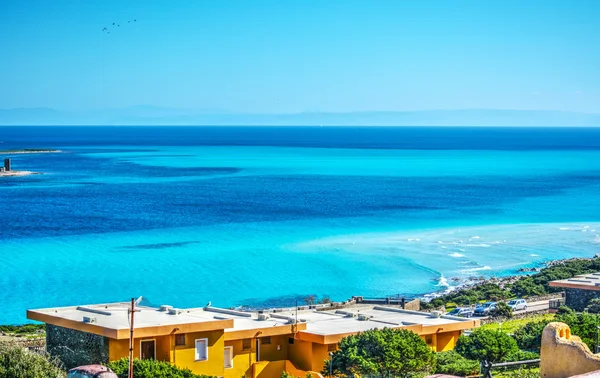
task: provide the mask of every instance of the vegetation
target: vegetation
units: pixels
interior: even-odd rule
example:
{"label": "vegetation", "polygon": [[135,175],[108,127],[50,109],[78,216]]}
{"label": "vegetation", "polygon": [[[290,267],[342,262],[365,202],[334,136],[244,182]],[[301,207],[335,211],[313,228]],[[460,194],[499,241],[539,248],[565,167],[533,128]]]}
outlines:
{"label": "vegetation", "polygon": [[456,351],[465,358],[477,361],[485,361],[489,363],[495,363],[507,361],[510,356],[516,355],[519,351],[516,341],[508,335],[502,332],[483,329],[476,329],[468,336],[461,336],[458,341],[456,347]]}
{"label": "vegetation", "polygon": [[589,313],[593,313],[596,314],[600,313],[600,298],[594,298],[589,301],[587,306],[588,310]]}
{"label": "vegetation", "polygon": [[[206,376],[194,374],[191,370],[179,368],[167,362],[152,360],[146,360],[134,359],[134,378],[210,378]],[[128,378],[129,364],[128,358],[124,358],[117,361],[110,362],[106,365],[111,369],[121,378]]]}
{"label": "vegetation", "polygon": [[[332,359],[333,363],[332,370],[335,375],[359,375],[363,376],[376,375],[383,377],[393,376],[400,377],[409,377],[419,373],[424,373],[434,369],[435,363],[435,355],[420,336],[409,330],[385,328],[381,330],[377,329],[367,331],[346,337],[340,341],[338,351],[334,352]],[[329,376],[329,361],[326,360],[322,373]]]}
{"label": "vegetation", "polygon": [[511,308],[504,302],[501,302],[497,303],[496,308],[493,313],[494,316],[496,316],[508,318],[512,318],[513,314],[513,312]]}
{"label": "vegetation", "polygon": [[539,351],[541,346],[541,339],[543,330],[545,327],[551,320],[542,319],[537,321],[528,323],[523,326],[519,328],[515,331],[513,336],[515,339],[519,348],[524,350]]}
{"label": "vegetation", "polygon": [[498,374],[494,373],[493,377],[502,378],[540,378],[540,368],[520,368],[517,370],[511,371],[498,373]]}
{"label": "vegetation", "polygon": [[10,343],[0,342],[0,377],[5,378],[64,378],[66,375],[57,361],[47,356],[29,351],[26,349]]}
{"label": "vegetation", "polygon": [[[553,320],[555,316],[554,314],[540,314],[536,315],[532,315],[525,318],[517,319],[512,319],[504,320],[501,322],[494,322],[486,324],[480,327],[484,329],[499,330],[509,334],[513,334],[517,332],[517,330],[525,326],[530,323],[541,322],[543,321],[545,325],[546,324]],[[526,347],[521,349],[527,349]]]}
{"label": "vegetation", "polygon": [[45,324],[26,324],[24,325],[0,325],[0,333],[11,334],[21,335],[26,334],[41,333],[45,331]]}
{"label": "vegetation", "polygon": [[590,259],[575,259],[559,262],[545,268],[541,269],[541,271],[532,275],[520,277],[517,281],[505,289],[501,288],[497,283],[487,282],[471,287],[458,290],[435,299],[428,303],[422,303],[423,309],[445,306],[449,304],[465,305],[476,304],[482,301],[497,301],[515,297],[526,297],[542,295],[558,292],[563,289],[549,286],[550,281],[570,278],[576,275],[600,271],[600,257],[595,257]]}
{"label": "vegetation", "polygon": [[455,351],[453,351],[441,352],[436,353],[436,373],[441,374],[445,374],[461,376],[476,375],[479,371],[479,362],[465,358]]}

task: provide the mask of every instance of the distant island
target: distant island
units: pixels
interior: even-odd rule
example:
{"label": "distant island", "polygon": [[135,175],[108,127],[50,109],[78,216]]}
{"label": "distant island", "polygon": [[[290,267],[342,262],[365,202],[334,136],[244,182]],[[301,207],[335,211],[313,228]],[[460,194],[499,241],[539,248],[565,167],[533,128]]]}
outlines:
{"label": "distant island", "polygon": [[0,154],[26,154],[45,153],[58,153],[63,152],[62,150],[52,149],[12,149],[10,150],[0,150]]}

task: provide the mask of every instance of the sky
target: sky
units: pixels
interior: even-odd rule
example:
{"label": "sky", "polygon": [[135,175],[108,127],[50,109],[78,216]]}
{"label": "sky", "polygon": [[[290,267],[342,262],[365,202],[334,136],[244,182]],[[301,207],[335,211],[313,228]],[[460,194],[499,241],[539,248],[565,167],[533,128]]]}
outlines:
{"label": "sky", "polygon": [[463,0],[391,0],[272,0],[125,1],[101,0],[0,0],[0,108],[43,107],[73,111],[148,105],[164,107],[255,113],[394,111],[439,109],[496,109],[551,110],[600,113],[600,0],[505,0],[501,1]]}

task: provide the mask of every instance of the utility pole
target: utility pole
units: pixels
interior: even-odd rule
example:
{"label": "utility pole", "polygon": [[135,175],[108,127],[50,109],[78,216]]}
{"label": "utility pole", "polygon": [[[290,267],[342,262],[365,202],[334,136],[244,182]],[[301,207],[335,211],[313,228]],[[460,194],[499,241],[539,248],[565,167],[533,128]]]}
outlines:
{"label": "utility pole", "polygon": [[133,364],[134,336],[134,323],[135,303],[135,299],[133,298],[131,299],[130,318],[130,326],[129,349],[129,363],[128,378],[133,378]]}

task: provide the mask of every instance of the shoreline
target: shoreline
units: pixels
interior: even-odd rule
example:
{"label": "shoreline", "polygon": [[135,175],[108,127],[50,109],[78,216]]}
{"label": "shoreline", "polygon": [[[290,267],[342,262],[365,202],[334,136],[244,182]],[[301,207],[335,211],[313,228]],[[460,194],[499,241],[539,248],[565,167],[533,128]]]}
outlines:
{"label": "shoreline", "polygon": [[443,277],[440,278],[439,282],[449,282],[447,281],[460,282],[455,286],[446,286],[446,289],[442,289],[438,291],[428,293],[414,297],[426,302],[430,302],[435,299],[459,290],[472,288],[489,283],[497,284],[501,288],[514,283],[521,278],[540,272],[543,268],[548,268],[574,261],[589,261],[600,256],[596,255],[592,257],[577,257],[554,260],[550,260],[540,264],[538,267],[528,268],[520,268],[514,275],[499,277],[492,276],[488,277],[483,276],[464,278],[466,277],[452,277],[447,279]]}

